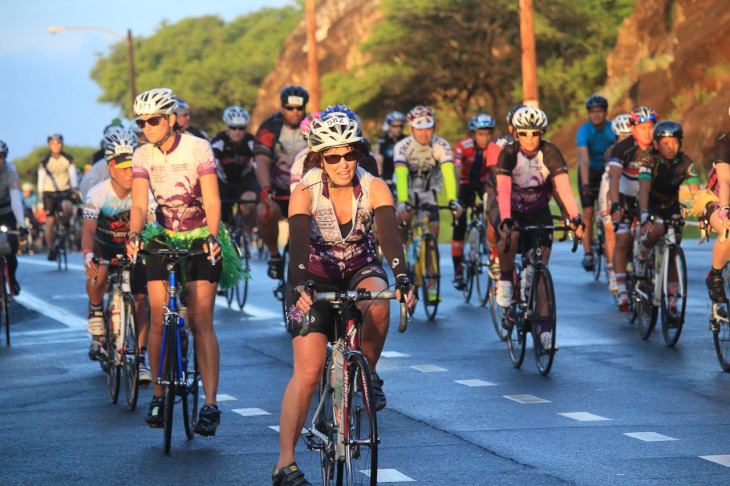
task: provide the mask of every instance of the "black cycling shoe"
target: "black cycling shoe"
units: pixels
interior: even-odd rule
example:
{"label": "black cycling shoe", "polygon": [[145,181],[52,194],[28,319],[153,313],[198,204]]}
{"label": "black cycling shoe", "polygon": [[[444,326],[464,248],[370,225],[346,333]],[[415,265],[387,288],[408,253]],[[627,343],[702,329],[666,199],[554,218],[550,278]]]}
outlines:
{"label": "black cycling shoe", "polygon": [[311,483],[306,480],[303,473],[298,468],[295,462],[291,463],[278,471],[275,465],[272,472],[272,482],[273,486],[311,486]]}
{"label": "black cycling shoe", "polygon": [[586,254],[583,259],[581,263],[585,271],[590,272],[594,270],[594,260],[593,255]]}
{"label": "black cycling shoe", "polygon": [[724,279],[721,273],[714,272],[711,270],[708,274],[706,280],[706,285],[708,289],[710,298],[714,304],[728,303],[728,299],[725,293],[724,286]]}
{"label": "black cycling shoe", "polygon": [[460,291],[466,288],[466,284],[462,275],[456,275],[453,281],[453,285],[455,289]]}
{"label": "black cycling shoe", "polygon": [[284,259],[280,256],[275,256],[270,258],[268,265],[267,275],[272,279],[277,280],[282,280],[284,273]]}
{"label": "black cycling shoe", "polygon": [[14,279],[11,282],[11,286],[13,294],[14,295],[16,296],[20,294],[21,288],[18,281]]}
{"label": "black cycling shoe", "polygon": [[384,382],[380,378],[376,372],[371,372],[371,379],[373,394],[373,398],[375,406],[375,410],[379,411],[385,408],[387,403],[386,397],[383,391],[382,387]]}
{"label": "black cycling shoe", "polygon": [[145,418],[145,422],[152,428],[163,428],[163,421],[164,405],[163,396],[153,396],[147,416]]}
{"label": "black cycling shoe", "polygon": [[57,257],[57,253],[55,249],[49,249],[47,257],[48,262],[49,261],[55,261]]}
{"label": "black cycling shoe", "polygon": [[201,409],[198,416],[198,421],[194,430],[195,433],[204,437],[210,436],[214,436],[218,425],[220,424],[220,416],[221,412],[216,405],[210,404],[205,404]]}

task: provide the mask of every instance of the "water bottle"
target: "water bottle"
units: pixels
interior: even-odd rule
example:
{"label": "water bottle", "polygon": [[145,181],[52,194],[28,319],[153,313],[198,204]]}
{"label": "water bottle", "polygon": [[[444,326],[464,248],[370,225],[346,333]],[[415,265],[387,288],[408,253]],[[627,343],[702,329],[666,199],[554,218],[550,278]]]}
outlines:
{"label": "water bottle", "polygon": [[342,391],[344,376],[344,371],[343,367],[344,359],[345,343],[344,339],[340,339],[334,344],[332,356],[333,366],[332,366],[334,377],[333,384],[335,396],[334,401],[335,405],[339,406],[342,399]]}
{"label": "water bottle", "polygon": [[130,275],[130,271],[127,269],[122,272],[121,291],[127,293],[131,293]]}
{"label": "water bottle", "polygon": [[528,265],[521,274],[520,289],[520,295],[522,302],[526,301],[529,294],[532,279],[533,275],[533,267],[530,265]]}

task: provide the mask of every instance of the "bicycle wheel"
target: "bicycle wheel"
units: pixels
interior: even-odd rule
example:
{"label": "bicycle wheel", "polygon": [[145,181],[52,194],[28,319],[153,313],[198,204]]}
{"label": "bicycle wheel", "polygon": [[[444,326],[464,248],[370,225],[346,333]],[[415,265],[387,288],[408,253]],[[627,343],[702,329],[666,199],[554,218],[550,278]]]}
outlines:
{"label": "bicycle wheel", "polygon": [[286,299],[284,294],[286,291],[286,280],[288,253],[288,242],[282,254],[282,259],[283,257],[285,271],[283,272],[282,277],[276,290],[280,292],[283,318],[283,322],[285,327],[287,326],[287,316]]}
{"label": "bicycle wheel", "polygon": [[116,337],[110,321],[112,314],[108,314],[105,318],[105,324],[106,331],[103,345],[106,353],[106,364],[105,368],[107,376],[107,384],[109,397],[112,403],[117,403],[119,394],[120,386],[121,367],[118,366],[119,362],[117,352]]}
{"label": "bicycle wheel", "polygon": [[[242,234],[239,238],[239,247],[240,251],[239,256],[243,268],[248,272],[250,269],[249,265],[250,251],[248,238]],[[243,279],[238,281],[236,285],[236,298],[239,310],[243,310],[247,298],[248,286],[248,278]]]}
{"label": "bicycle wheel", "polygon": [[139,348],[136,327],[136,316],[134,302],[133,298],[129,295],[123,295],[124,309],[124,327],[125,331],[121,348],[124,353],[119,357],[121,358],[126,402],[129,410],[134,410],[136,406],[138,397],[138,376]]}
{"label": "bicycle wheel", "polygon": [[656,324],[658,315],[658,308],[653,305],[654,273],[654,269],[646,268],[646,279],[638,280],[635,287],[642,292],[636,294],[636,319],[638,330],[642,339],[647,340],[650,336]]}
{"label": "bicycle wheel", "polygon": [[499,307],[505,310],[502,318],[504,323],[509,321],[508,328],[503,330],[507,337],[506,339],[510,356],[512,363],[515,368],[520,368],[524,360],[526,345],[527,334],[523,317],[522,315],[517,313],[516,309],[512,306],[507,313],[507,309]]}
{"label": "bicycle wheel", "polygon": [[477,293],[481,306],[485,306],[490,300],[491,277],[490,276],[490,252],[486,238],[480,230],[477,236],[476,262],[474,278],[476,282]]}
{"label": "bicycle wheel", "polygon": [[478,263],[477,256],[478,247],[476,242],[478,230],[476,226],[473,226],[469,231],[463,247],[462,268],[462,275],[464,286],[462,293],[465,303],[469,303],[471,298],[474,285],[475,269]]}
{"label": "bicycle wheel", "polygon": [[[413,292],[417,294],[419,285],[416,279],[416,268],[417,256],[414,249],[413,245],[404,246],[404,254],[406,257],[407,266],[406,264],[406,271],[408,278],[413,284],[415,288]],[[415,312],[415,304],[412,308],[408,308],[408,312],[409,316],[413,316]]]}
{"label": "bicycle wheel", "polygon": [[636,321],[637,315],[637,296],[634,290],[635,284],[636,286],[636,281],[633,275],[633,272],[627,272],[626,277],[626,283],[627,293],[629,304],[629,310],[626,314],[628,321],[632,324]]}
{"label": "bicycle wheel", "polygon": [[335,442],[336,426],[333,403],[333,390],[329,382],[328,378],[331,374],[331,351],[328,345],[328,355],[325,364],[323,377],[320,381],[319,390],[319,395],[320,403],[324,398],[324,406],[315,427],[316,429],[327,437],[327,441],[320,444],[320,461],[323,484],[327,486],[331,484],[335,484],[335,477],[339,478],[340,485],[342,481],[343,462],[336,460]]}
{"label": "bicycle wheel", "polygon": [[600,279],[602,267],[603,257],[603,249],[602,242],[600,237],[594,238],[591,246],[594,265],[593,270],[594,281],[598,281]]}
{"label": "bicycle wheel", "polygon": [[193,332],[186,324],[180,332],[182,360],[184,376],[184,390],[181,390],[182,394],[182,405],[183,419],[186,435],[191,440],[194,436],[194,429],[197,424],[198,417],[199,381],[199,371],[195,351]]}
{"label": "bicycle wheel", "polygon": [[670,246],[668,261],[664,263],[671,266],[667,269],[676,268],[677,274],[677,282],[679,286],[676,291],[676,295],[673,298],[674,302],[670,302],[670,296],[666,290],[661,302],[662,332],[667,346],[674,346],[677,342],[681,334],[683,326],[686,308],[687,281],[686,262],[682,248],[677,245]]}
{"label": "bicycle wheel", "polygon": [[434,235],[428,233],[423,236],[423,250],[424,254],[423,259],[424,264],[423,287],[423,298],[425,310],[428,320],[434,320],[440,300],[440,278],[439,255],[438,245]]}
{"label": "bicycle wheel", "polygon": [[[5,328],[6,346],[10,346],[9,313],[9,298],[8,296],[10,291],[5,270],[0,276],[0,312],[2,312],[2,318],[1,320]],[[6,262],[4,257],[0,258],[0,263],[3,269],[7,268]]]}
{"label": "bicycle wheel", "polygon": [[348,486],[368,484],[372,486],[377,486],[378,443],[376,411],[372,407],[373,402],[371,378],[368,365],[363,355],[359,354],[351,354],[348,358],[348,368],[349,380],[347,406],[347,411],[342,429],[345,434],[345,482]]}
{"label": "bicycle wheel", "polygon": [[[533,338],[533,344],[537,368],[542,376],[546,376],[550,372],[556,349],[556,308],[554,288],[548,267],[543,267],[535,270],[531,287],[530,310]],[[549,344],[546,348],[543,342],[543,335],[546,331],[550,335]]]}
{"label": "bicycle wheel", "polygon": [[170,454],[172,428],[173,422],[173,413],[175,401],[175,385],[177,362],[177,319],[173,317],[168,317],[165,326],[164,361],[165,365],[164,378],[165,384],[162,385],[163,389],[163,405],[164,451],[166,455]]}

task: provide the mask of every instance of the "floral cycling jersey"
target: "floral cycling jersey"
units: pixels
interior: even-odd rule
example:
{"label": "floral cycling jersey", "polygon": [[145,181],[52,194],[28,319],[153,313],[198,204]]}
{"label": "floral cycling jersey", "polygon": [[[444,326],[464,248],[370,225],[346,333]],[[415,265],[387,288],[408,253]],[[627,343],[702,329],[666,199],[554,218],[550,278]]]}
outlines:
{"label": "floral cycling jersey", "polygon": [[[403,166],[408,167],[408,191],[417,193],[440,189],[442,179],[440,166],[452,162],[452,153],[449,143],[440,137],[433,136],[429,144],[423,145],[417,142],[413,136],[408,136],[396,144],[394,150],[394,167]],[[400,194],[398,200],[403,200]],[[455,199],[454,195],[451,199]]]}
{"label": "floral cycling jersey", "polygon": [[568,168],[561,152],[553,143],[542,139],[536,154],[532,157],[528,157],[521,149],[519,142],[515,142],[506,146],[500,153],[497,164],[497,174],[511,176],[511,208],[513,212],[527,213],[534,212],[547,208],[552,194],[552,179],[557,175],[568,172]]}
{"label": "floral cycling jersey", "polygon": [[698,184],[699,180],[697,172],[692,160],[686,154],[681,151],[673,161],[664,160],[656,150],[652,150],[642,158],[639,176],[639,180],[649,180],[651,184],[649,203],[650,208],[665,209],[677,203],[679,199],[679,188],[682,183],[693,184]]}
{"label": "floral cycling jersey", "polygon": [[211,174],[216,174],[216,167],[212,150],[208,141],[186,134],[177,134],[175,142],[169,152],[164,153],[152,144],[146,144],[136,150],[133,156],[133,177],[147,179],[158,206],[156,212],[156,220],[163,228],[175,231],[186,231],[204,227],[207,223],[201,188],[200,177]]}

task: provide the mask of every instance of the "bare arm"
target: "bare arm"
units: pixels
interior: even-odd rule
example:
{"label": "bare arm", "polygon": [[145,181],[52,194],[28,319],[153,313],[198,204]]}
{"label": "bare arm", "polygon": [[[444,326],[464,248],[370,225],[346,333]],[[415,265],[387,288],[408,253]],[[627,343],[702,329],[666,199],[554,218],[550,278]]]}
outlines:
{"label": "bare arm", "polygon": [[132,185],[132,205],[130,215],[130,232],[135,233],[139,233],[144,229],[147,217],[149,194],[150,187],[149,180],[144,178],[134,178]]}
{"label": "bare arm", "polygon": [[588,185],[589,181],[589,168],[590,162],[588,148],[583,146],[577,148],[577,152],[579,168],[579,177],[578,181],[580,186],[584,186]]}
{"label": "bare arm", "polygon": [[97,220],[88,219],[84,219],[82,227],[82,251],[85,255],[85,253],[93,251],[94,239],[94,235],[97,229],[98,225]]}
{"label": "bare arm", "polygon": [[640,212],[648,211],[648,204],[651,187],[651,180],[639,179],[639,191],[638,204]]}
{"label": "bare arm", "polygon": [[256,176],[260,187],[263,189],[270,186],[271,183],[270,178],[270,174],[271,166],[273,162],[271,158],[265,155],[256,155],[255,159],[256,165]]}

